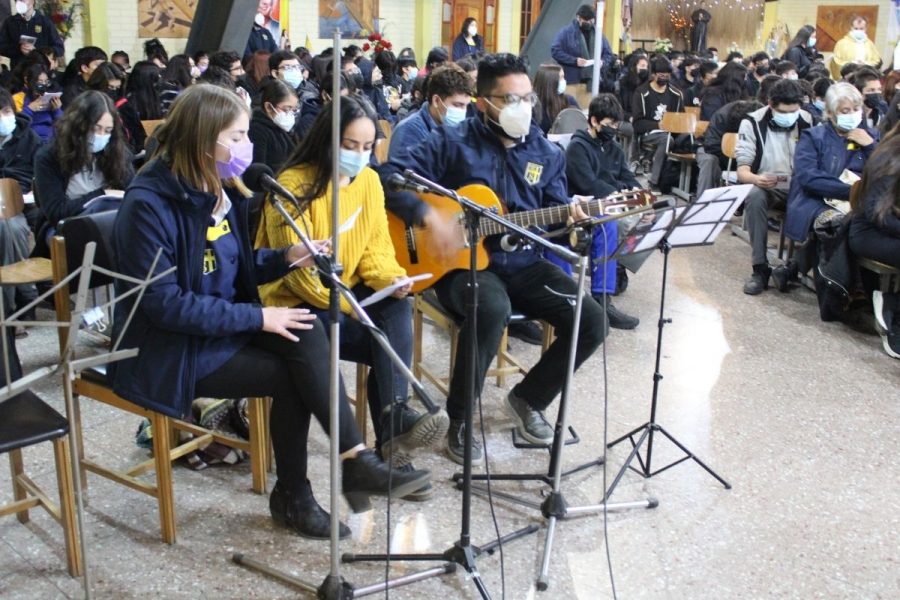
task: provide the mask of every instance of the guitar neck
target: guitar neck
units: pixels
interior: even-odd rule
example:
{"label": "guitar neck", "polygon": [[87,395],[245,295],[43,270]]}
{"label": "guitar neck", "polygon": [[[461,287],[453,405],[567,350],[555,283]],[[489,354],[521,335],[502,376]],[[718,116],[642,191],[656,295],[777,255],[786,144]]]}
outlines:
{"label": "guitar neck", "polygon": [[[503,214],[504,219],[524,228],[535,227],[541,227],[566,222],[570,216],[569,205],[555,205],[540,209]],[[628,194],[617,194],[603,199],[594,199],[581,204],[582,210],[590,217],[603,216],[605,204],[619,204],[619,199],[628,198]],[[479,230],[482,237],[498,234],[507,232],[503,225],[492,220],[486,220],[481,222]]]}

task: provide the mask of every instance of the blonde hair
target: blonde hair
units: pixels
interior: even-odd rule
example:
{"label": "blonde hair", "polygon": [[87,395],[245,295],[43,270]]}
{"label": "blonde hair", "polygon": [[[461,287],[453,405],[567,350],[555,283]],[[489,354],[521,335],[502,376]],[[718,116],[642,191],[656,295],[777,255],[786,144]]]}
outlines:
{"label": "blonde hair", "polygon": [[[206,191],[222,198],[222,181],[216,168],[215,151],[219,134],[233,123],[242,113],[250,115],[247,107],[235,93],[209,84],[196,84],[185,89],[173,103],[164,123],[157,129],[156,136],[160,144],[153,156],[166,160],[174,174],[196,189]],[[252,195],[239,178],[232,178],[226,182],[246,197]]]}

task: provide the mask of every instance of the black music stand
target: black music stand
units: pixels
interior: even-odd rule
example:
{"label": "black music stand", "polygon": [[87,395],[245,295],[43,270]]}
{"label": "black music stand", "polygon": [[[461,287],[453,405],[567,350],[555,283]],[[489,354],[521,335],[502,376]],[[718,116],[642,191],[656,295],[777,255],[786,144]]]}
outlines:
{"label": "black music stand", "polygon": [[[673,321],[665,316],[665,299],[669,254],[672,248],[711,245],[730,220],[751,189],[751,184],[709,189],[692,204],[678,207],[666,217],[653,222],[640,222],[626,235],[613,258],[623,257],[657,248],[663,253],[663,264],[659,319],[650,417],[649,421],[610,443],[606,446],[610,449],[628,438],[632,445],[631,452],[606,492],[605,501],[609,499],[627,469],[633,470],[647,479],[690,458],[728,489],[732,486],[721,477],[656,422],[659,384],[663,377],[660,371],[662,339],[665,325]],[[686,455],[654,471],[651,466],[654,435],[658,431],[681,450]],[[647,445],[645,458],[641,457],[640,450],[646,440]],[[636,458],[640,468],[635,468],[632,464]],[[638,433],[641,434],[636,443],[634,438]]]}

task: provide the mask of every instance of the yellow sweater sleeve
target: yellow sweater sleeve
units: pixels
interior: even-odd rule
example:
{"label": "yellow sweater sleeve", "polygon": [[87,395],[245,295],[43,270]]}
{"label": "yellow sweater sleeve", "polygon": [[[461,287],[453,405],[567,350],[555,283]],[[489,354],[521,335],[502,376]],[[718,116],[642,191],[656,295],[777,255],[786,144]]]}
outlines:
{"label": "yellow sweater sleeve", "polygon": [[389,236],[383,189],[378,176],[371,169],[366,168],[364,175],[368,175],[365,188],[366,197],[365,202],[365,210],[370,213],[370,235],[368,243],[364,249],[357,268],[357,272],[362,281],[369,287],[375,290],[381,289],[391,284],[393,280],[407,274],[397,261],[394,247]]}

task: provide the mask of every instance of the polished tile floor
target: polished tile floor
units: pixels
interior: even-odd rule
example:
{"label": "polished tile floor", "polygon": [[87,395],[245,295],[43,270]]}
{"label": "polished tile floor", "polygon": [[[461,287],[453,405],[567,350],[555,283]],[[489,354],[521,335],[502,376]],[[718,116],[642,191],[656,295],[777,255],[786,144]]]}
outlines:
{"label": "polished tile floor", "polygon": [[[674,322],[665,331],[658,422],[732,484],[728,491],[690,460],[647,480],[629,472],[612,497],[618,502],[657,498],[659,507],[608,514],[608,548],[604,543],[604,517],[598,514],[558,524],[550,560],[550,590],[538,593],[533,585],[543,557],[546,523],[536,511],[495,498],[496,523],[503,534],[534,523],[540,531],[504,547],[503,555],[482,555],[477,564],[491,597],[524,598],[613,598],[608,556],[619,598],[683,599],[688,598],[900,598],[900,462],[900,363],[882,353],[879,339],[839,324],[819,322],[814,294],[804,289],[747,298],[740,289],[749,271],[747,245],[727,234],[713,246],[672,252],[667,314]],[[329,570],[328,543],[306,541],[273,527],[265,498],[251,493],[248,465],[196,471],[175,469],[178,543],[169,547],[159,541],[156,505],[146,497],[91,476],[86,517],[89,564],[96,598],[293,598],[299,591],[230,563],[233,552],[241,552],[318,584]],[[578,371],[572,418],[582,442],[565,450],[567,468],[602,455],[606,415],[609,440],[646,421],[649,415],[662,261],[654,255],[615,304],[643,320],[635,332],[613,331],[606,344],[608,409],[604,414],[604,357],[600,351]],[[59,529],[49,517],[36,510],[27,526],[10,517],[0,521],[0,598],[79,598],[82,584],[66,575]],[[443,551],[459,536],[460,497],[449,478],[458,468],[440,454],[427,453],[415,463],[433,470],[436,495],[424,504],[393,502],[390,515],[391,547],[399,551]],[[133,443],[136,419],[87,400],[83,405],[88,453],[98,459],[121,464],[145,456]],[[502,409],[502,391],[489,381],[482,403],[492,472],[541,472],[547,468],[546,452],[513,449],[508,438],[511,422]],[[381,502],[373,512],[347,518],[355,535],[341,549],[346,552],[376,552],[386,549],[387,507]],[[392,591],[391,598],[477,598],[475,587],[463,571]],[[562,488],[569,505],[592,504],[603,495],[604,472],[594,467],[564,480]],[[27,369],[52,362],[56,344],[53,333],[35,331],[19,343]],[[311,474],[319,501],[327,503],[327,439],[314,425]],[[26,462],[38,483],[53,488],[52,458],[48,446],[27,451]],[[477,545],[496,537],[488,503],[473,499],[472,538]],[[385,575],[385,564],[347,565],[343,575],[357,587],[378,582]],[[446,365],[448,342],[442,334],[429,330],[426,355],[435,366]],[[493,487],[539,503],[541,485],[497,483]],[[657,436],[653,457],[654,469],[680,457],[673,445]],[[628,455],[627,443],[610,450],[608,481]],[[40,385],[40,393],[61,409],[61,389],[56,381]],[[514,340],[513,350],[533,362],[538,350]],[[0,501],[11,497],[7,468],[0,475]],[[394,577],[428,565],[393,564],[389,571]]]}

